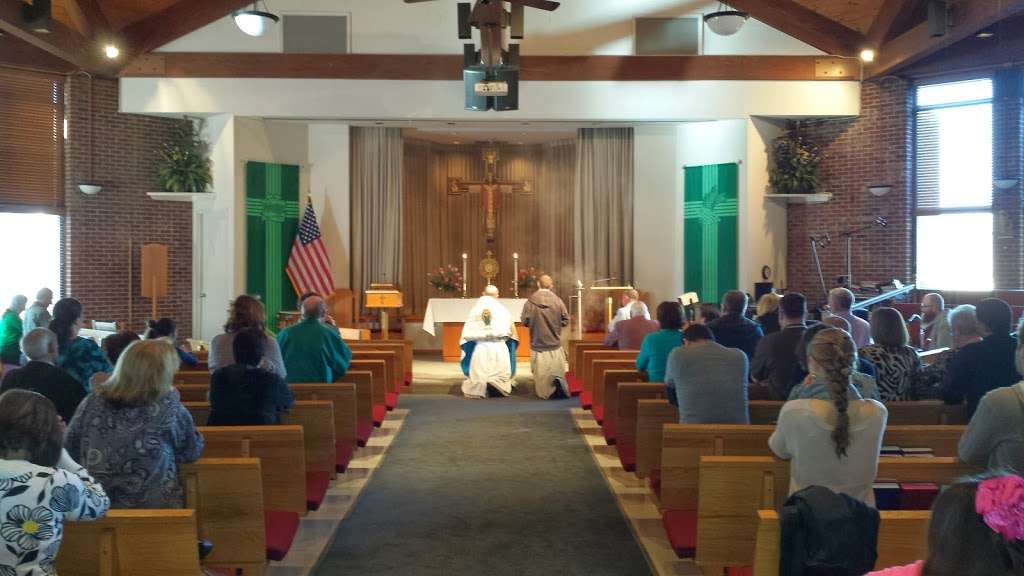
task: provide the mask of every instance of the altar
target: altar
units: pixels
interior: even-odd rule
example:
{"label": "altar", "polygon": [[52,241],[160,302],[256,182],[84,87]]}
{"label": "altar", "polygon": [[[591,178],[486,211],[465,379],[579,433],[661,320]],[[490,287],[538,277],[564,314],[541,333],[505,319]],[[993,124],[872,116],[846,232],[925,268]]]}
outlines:
{"label": "altar", "polygon": [[[442,342],[442,354],[444,361],[457,362],[461,360],[461,350],[459,346],[463,325],[470,312],[477,302],[477,298],[430,298],[427,303],[423,321],[423,330],[436,337],[436,324],[441,324]],[[528,329],[516,321],[519,343],[517,350],[517,359],[528,360],[530,356],[529,334]],[[523,307],[528,300],[524,299],[499,298],[499,300],[509,311],[514,320],[521,317]]]}

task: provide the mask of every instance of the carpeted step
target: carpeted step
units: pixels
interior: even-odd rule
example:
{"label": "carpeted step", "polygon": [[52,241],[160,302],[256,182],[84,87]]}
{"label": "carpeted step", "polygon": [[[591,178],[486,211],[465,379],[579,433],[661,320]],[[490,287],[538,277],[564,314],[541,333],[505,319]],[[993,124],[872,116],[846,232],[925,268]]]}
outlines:
{"label": "carpeted step", "polygon": [[280,511],[273,510],[264,512],[266,544],[266,556],[267,560],[279,561],[283,560],[290,549],[299,526],[300,519],[297,513],[289,511]]}
{"label": "carpeted step", "polygon": [[691,558],[695,555],[697,524],[697,510],[664,510],[662,516],[663,524],[671,546],[679,558]]}
{"label": "carpeted step", "polygon": [[318,510],[324,501],[331,480],[330,473],[325,471],[318,471],[314,472],[308,472],[306,476],[306,504],[308,510]]}

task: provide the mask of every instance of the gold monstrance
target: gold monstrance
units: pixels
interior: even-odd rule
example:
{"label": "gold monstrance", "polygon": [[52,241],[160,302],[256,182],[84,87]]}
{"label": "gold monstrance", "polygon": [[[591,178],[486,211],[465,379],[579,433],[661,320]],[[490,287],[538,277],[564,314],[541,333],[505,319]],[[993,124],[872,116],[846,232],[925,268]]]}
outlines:
{"label": "gold monstrance", "polygon": [[493,256],[493,252],[488,250],[484,259],[482,259],[479,265],[479,273],[485,278],[488,285],[492,284],[492,279],[498,276],[500,269],[499,263]]}

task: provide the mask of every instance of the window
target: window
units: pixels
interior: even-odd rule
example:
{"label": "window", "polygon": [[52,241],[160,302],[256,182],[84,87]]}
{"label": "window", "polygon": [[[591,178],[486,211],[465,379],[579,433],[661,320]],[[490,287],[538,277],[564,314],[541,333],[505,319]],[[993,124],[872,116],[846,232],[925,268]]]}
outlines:
{"label": "window", "polygon": [[915,171],[915,190],[917,286],[927,289],[966,290],[991,290],[994,284],[993,263],[992,164],[992,79],[975,80],[918,86],[916,93]]}
{"label": "window", "polygon": [[0,67],[0,164],[3,168],[3,176],[0,180],[0,206],[15,211],[21,210],[57,212],[62,205],[63,170],[63,81],[61,77]]}
{"label": "window", "polygon": [[18,294],[27,296],[31,304],[39,288],[48,287],[59,297],[60,285],[60,217],[48,214],[0,212],[0,246],[4,247],[4,273],[0,274],[0,308],[6,309],[12,297]]}

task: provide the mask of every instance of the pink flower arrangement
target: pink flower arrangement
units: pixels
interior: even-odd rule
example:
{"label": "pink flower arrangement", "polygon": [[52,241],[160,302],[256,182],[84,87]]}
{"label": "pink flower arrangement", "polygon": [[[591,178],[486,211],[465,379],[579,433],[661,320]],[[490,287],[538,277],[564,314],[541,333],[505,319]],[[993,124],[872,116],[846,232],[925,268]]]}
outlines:
{"label": "pink flower arrangement", "polygon": [[524,269],[520,269],[516,279],[517,285],[520,291],[526,291],[533,288],[536,288],[537,281],[540,276],[544,275],[544,271],[532,266],[529,267]]}
{"label": "pink flower arrangement", "polygon": [[977,513],[982,516],[987,526],[1007,540],[1024,540],[1024,478],[1016,475],[1007,475],[985,480],[979,484],[975,500],[975,508]]}
{"label": "pink flower arrangement", "polygon": [[436,271],[427,275],[430,285],[441,293],[454,293],[462,290],[463,279],[461,271],[458,267],[451,264],[439,267]]}

